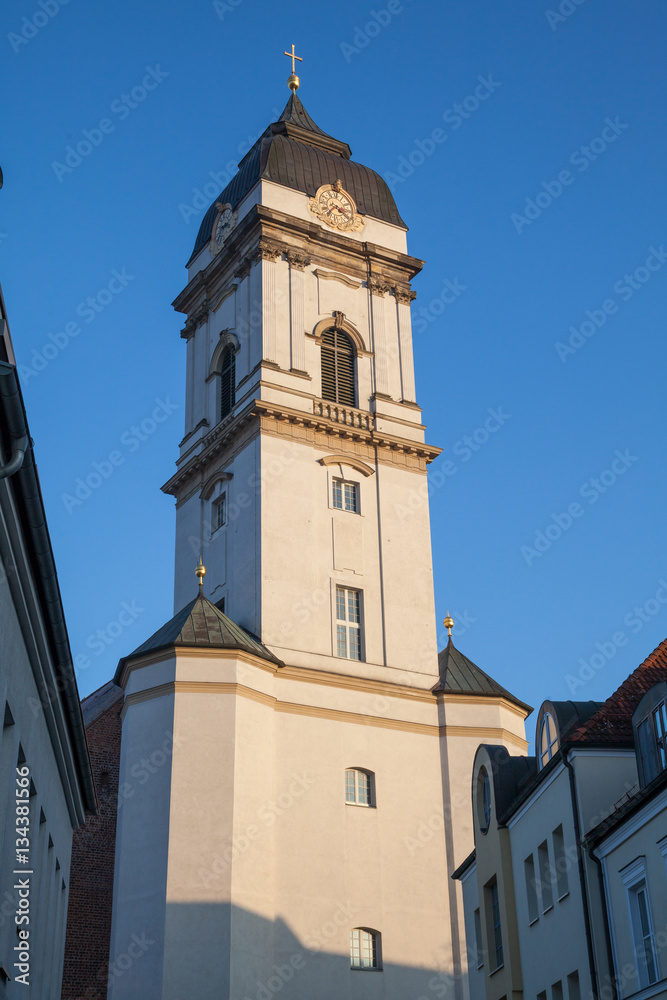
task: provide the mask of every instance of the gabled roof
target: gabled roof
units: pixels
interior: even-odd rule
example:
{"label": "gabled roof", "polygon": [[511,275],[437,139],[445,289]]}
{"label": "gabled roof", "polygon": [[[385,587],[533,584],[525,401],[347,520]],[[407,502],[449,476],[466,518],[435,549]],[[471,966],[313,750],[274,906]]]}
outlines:
{"label": "gabled roof", "polygon": [[292,94],[278,121],[271,123],[238,165],[238,171],[209,208],[202,220],[190,261],[210,242],[212,227],[218,212],[217,203],[230,204],[235,209],[261,178],[281,185],[314,196],[320,186],[341,181],[343,188],[351,194],[360,213],[406,229],[388,185],[380,175],[368,167],[352,161],[350,145],[325,133],[312,119],[296,94]]}
{"label": "gabled roof", "polygon": [[285,665],[277,657],[254,636],[235,623],[210,602],[203,594],[199,594],[194,600],[187,605],[148,639],[130,654],[120,660],[114,680],[118,685],[124,664],[130,660],[148,653],[175,647],[200,647],[242,650],[281,666]]}
{"label": "gabled roof", "polygon": [[569,743],[608,743],[633,745],[632,716],[644,694],[656,684],[667,679],[667,638],[653,651],[583,725],[579,726],[568,738]]}
{"label": "gabled roof", "polygon": [[474,695],[485,697],[503,697],[525,710],[528,715],[532,711],[532,707],[521,701],[504,688],[455,647],[450,636],[448,644],[439,654],[439,682],[433,690],[437,692],[443,692],[451,694]]}

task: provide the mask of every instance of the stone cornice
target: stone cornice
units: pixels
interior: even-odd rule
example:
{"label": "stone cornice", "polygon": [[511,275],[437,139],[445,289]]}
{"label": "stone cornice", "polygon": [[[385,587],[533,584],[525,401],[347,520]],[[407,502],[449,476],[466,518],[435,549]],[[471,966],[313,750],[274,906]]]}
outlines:
{"label": "stone cornice", "polygon": [[238,414],[219,423],[202,439],[202,450],[188,459],[162,488],[165,493],[176,495],[196,476],[207,470],[211,462],[250,424],[256,423],[256,430],[291,437],[304,437],[293,432],[299,429],[322,433],[329,439],[337,438],[341,441],[360,442],[377,452],[378,461],[395,464],[394,456],[401,456],[401,464],[411,457],[422,470],[441,453],[441,449],[381,431],[376,428],[375,415],[369,411],[356,410],[313,399],[313,413],[256,398]]}
{"label": "stone cornice", "polygon": [[292,249],[287,249],[284,254],[291,268],[302,271],[311,263],[311,259],[309,255],[303,251]]}
{"label": "stone cornice", "polygon": [[253,259],[275,259],[281,254],[295,253],[308,258],[313,265],[345,273],[351,280],[366,281],[371,277],[404,295],[410,291],[409,281],[422,269],[423,260],[369,242],[353,240],[325,230],[318,224],[300,219],[261,205],[255,205],[237,226],[224,252],[216,256],[205,269],[198,272],[172,303],[177,311],[194,316],[205,300],[217,297],[221,289],[231,287],[233,282],[243,280]]}

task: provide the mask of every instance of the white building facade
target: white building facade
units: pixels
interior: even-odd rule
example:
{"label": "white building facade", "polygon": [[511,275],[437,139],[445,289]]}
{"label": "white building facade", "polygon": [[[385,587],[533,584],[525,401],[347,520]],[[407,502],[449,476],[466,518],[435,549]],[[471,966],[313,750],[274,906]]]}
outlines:
{"label": "white building facade", "polygon": [[73,831],[97,808],[75,677],[33,449],[2,297],[0,289],[0,956],[0,999],[48,1000],[60,996]]}
{"label": "white building facade", "polygon": [[[187,315],[186,426],[176,473],[163,488],[177,499],[175,618],[118,666],[117,681],[125,691],[119,786],[135,789],[121,803],[117,833],[111,957],[140,952],[111,984],[109,998],[266,1000],[277,992],[291,998],[466,996],[466,964],[460,892],[448,877],[454,860],[473,844],[467,797],[475,749],[481,740],[523,750],[526,707],[450,646],[437,656],[426,469],[440,451],[427,445],[415,391],[410,320],[411,282],[423,263],[407,254],[405,225],[382,178],[351,159],[348,146],[320,131],[294,93],[281,117],[261,136],[204,220],[176,308]],[[206,569],[202,592],[195,597],[194,567],[201,553]],[[154,762],[140,788],[132,782],[145,760]]]}

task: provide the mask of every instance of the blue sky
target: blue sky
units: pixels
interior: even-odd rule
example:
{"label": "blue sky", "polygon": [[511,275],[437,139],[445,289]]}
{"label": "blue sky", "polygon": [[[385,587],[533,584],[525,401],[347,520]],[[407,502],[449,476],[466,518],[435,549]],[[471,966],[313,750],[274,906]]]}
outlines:
{"label": "blue sky", "polygon": [[[6,184],[0,195],[0,271],[31,424],[73,649],[88,660],[77,676],[83,695],[106,681],[120,658],[172,615],[174,509],[158,487],[170,477],[183,427],[184,345],[178,334],[183,320],[169,305],[185,283],[185,267],[211,185],[234,164],[287,101],[285,48],[296,42],[304,105],[322,128],[352,145],[353,156],[387,176],[409,231],[409,251],[425,261],[414,309],[417,386],[430,441],[444,450],[432,469],[431,516],[438,620],[453,611],[459,648],[524,700],[605,698],[667,634],[667,561],[664,550],[664,318],[667,299],[665,200],[665,9],[654,3],[589,0],[546,2],[476,0],[309,3],[236,0],[85,4],[80,0],[16,0],[2,9],[2,164]],[[108,476],[76,507],[62,499],[97,464]],[[84,139],[87,156],[65,158]]]}

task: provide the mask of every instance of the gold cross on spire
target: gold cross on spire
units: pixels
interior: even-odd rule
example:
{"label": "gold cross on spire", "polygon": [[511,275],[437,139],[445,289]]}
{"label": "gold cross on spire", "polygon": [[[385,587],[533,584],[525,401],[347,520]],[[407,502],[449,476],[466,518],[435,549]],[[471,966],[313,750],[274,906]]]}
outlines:
{"label": "gold cross on spire", "polygon": [[294,94],[301,83],[295,72],[295,60],[302,61],[304,60],[295,54],[295,46],[292,42],[291,52],[284,51],[284,55],[288,56],[292,61],[292,72],[287,81],[289,89],[290,88]]}

